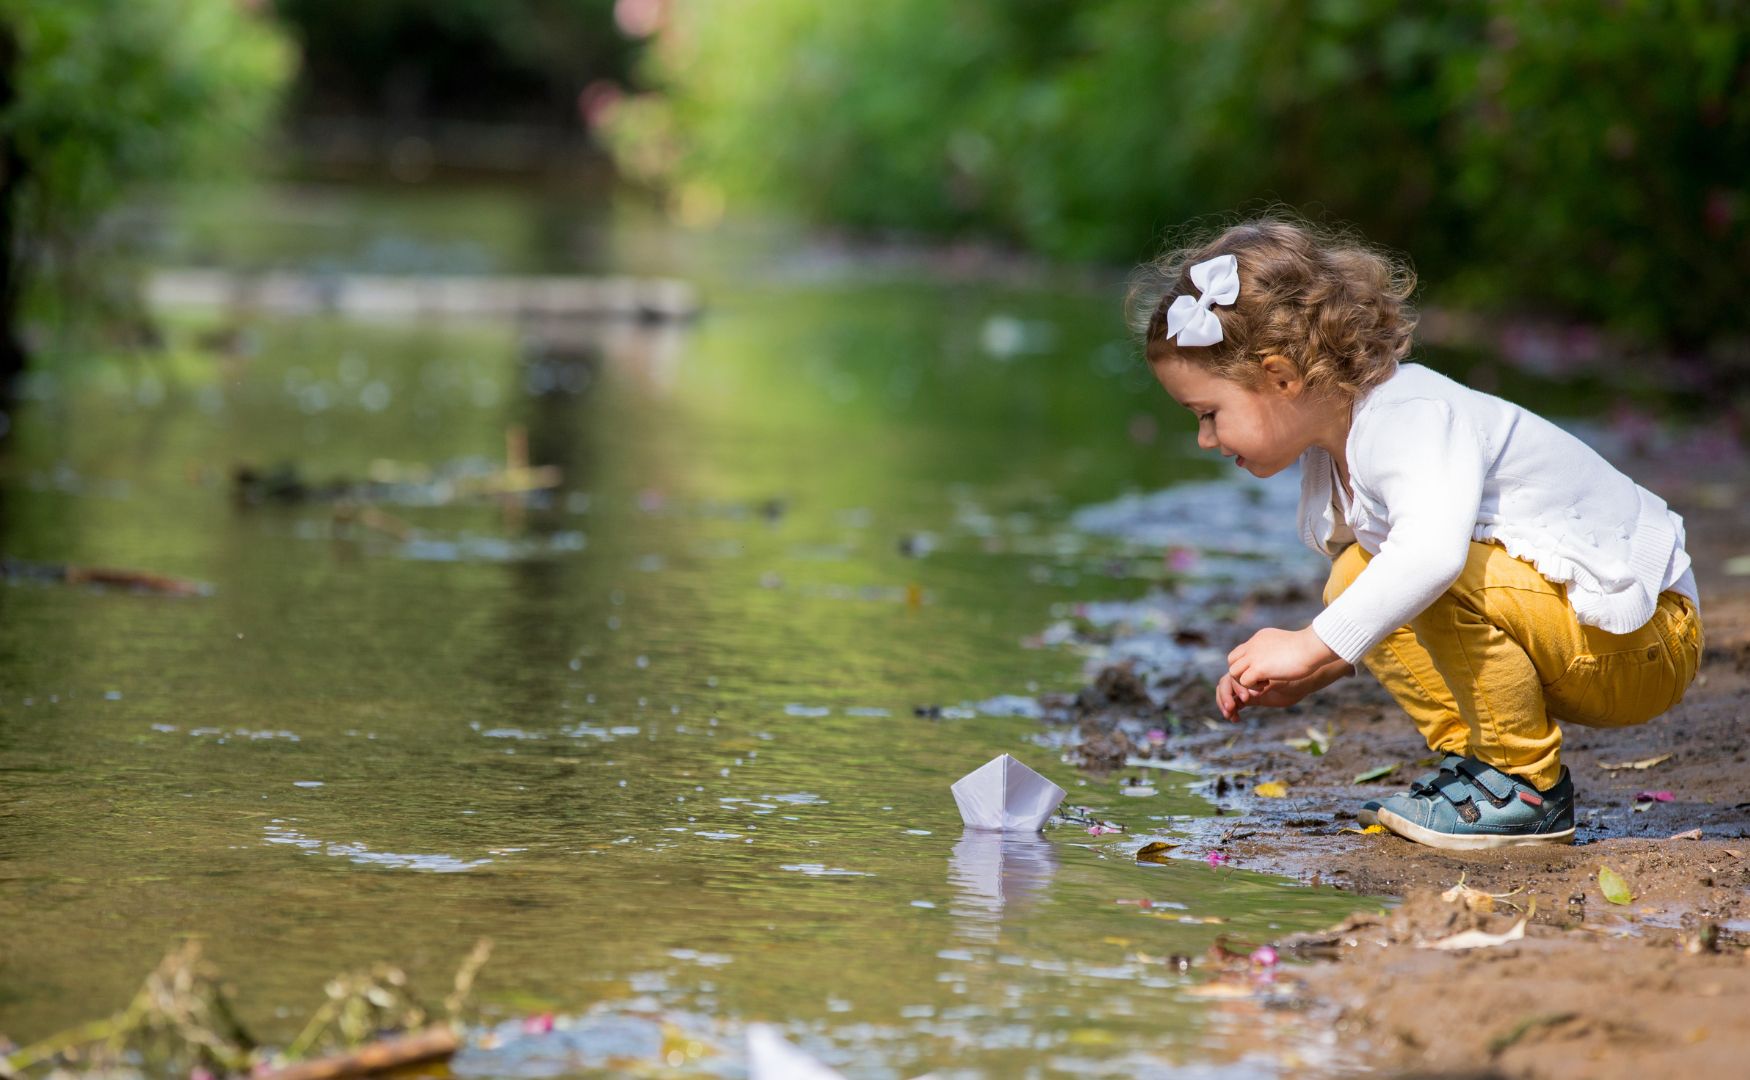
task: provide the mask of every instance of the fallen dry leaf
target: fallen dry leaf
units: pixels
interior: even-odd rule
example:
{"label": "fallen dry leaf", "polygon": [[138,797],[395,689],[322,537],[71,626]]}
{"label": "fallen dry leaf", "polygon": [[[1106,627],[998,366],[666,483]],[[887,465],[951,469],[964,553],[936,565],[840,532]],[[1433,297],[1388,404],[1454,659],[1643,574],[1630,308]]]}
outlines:
{"label": "fallen dry leaf", "polygon": [[1258,991],[1248,984],[1229,982],[1211,982],[1185,988],[1182,993],[1187,996],[1210,999],[1236,999],[1254,997]]}
{"label": "fallen dry leaf", "polygon": [[1322,731],[1310,726],[1305,729],[1307,737],[1284,740],[1285,744],[1292,748],[1305,751],[1315,756],[1322,756],[1329,748],[1333,737],[1331,729],[1328,724],[1326,729]]}
{"label": "fallen dry leaf", "polygon": [[1278,781],[1269,781],[1258,784],[1254,789],[1255,794],[1261,797],[1274,798],[1282,798],[1287,796],[1288,790],[1286,783]]}
{"label": "fallen dry leaf", "polygon": [[1136,861],[1145,862],[1163,863],[1167,861],[1167,853],[1175,849],[1178,845],[1161,841],[1152,841],[1142,846],[1135,854]]}
{"label": "fallen dry leaf", "polygon": [[1478,948],[1494,947],[1522,939],[1529,916],[1521,919],[1508,931],[1498,934],[1493,934],[1478,930],[1468,930],[1433,942],[1419,944],[1419,948],[1443,950],[1462,950]]}
{"label": "fallen dry leaf", "polygon": [[1442,900],[1449,903],[1461,903],[1469,910],[1475,912],[1492,912],[1497,901],[1508,902],[1508,906],[1517,909],[1517,905],[1510,903],[1508,899],[1519,893],[1522,889],[1515,889],[1505,893],[1493,894],[1468,886],[1465,882],[1465,875],[1461,873],[1459,882],[1441,894]]}
{"label": "fallen dry leaf", "polygon": [[1662,763],[1673,757],[1672,752],[1653,757],[1632,761],[1617,763],[1598,763],[1599,768],[1610,771],[1627,770],[1644,770]]}

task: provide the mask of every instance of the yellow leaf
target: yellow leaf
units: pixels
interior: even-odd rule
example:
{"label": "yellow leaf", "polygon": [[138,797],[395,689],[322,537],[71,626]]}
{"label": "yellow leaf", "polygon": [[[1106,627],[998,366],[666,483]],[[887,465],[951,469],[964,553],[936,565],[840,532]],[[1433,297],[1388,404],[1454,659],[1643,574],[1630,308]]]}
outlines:
{"label": "yellow leaf", "polygon": [[1151,841],[1138,850],[1135,857],[1140,862],[1167,863],[1167,854],[1178,845],[1160,841]]}
{"label": "yellow leaf", "polygon": [[1256,796],[1272,798],[1284,798],[1288,793],[1287,785],[1279,781],[1268,781],[1257,785],[1254,789]]}
{"label": "yellow leaf", "polygon": [[1258,991],[1246,984],[1225,982],[1211,982],[1185,987],[1181,992],[1184,996],[1209,999],[1233,999],[1254,997]]}
{"label": "yellow leaf", "polygon": [[1629,770],[1644,770],[1662,763],[1670,759],[1674,756],[1671,752],[1657,756],[1638,760],[1615,763],[1598,763],[1599,768],[1610,771]]}
{"label": "yellow leaf", "polygon": [[1625,880],[1608,866],[1600,865],[1597,877],[1601,892],[1610,903],[1621,905],[1626,905],[1632,902],[1634,898]]}

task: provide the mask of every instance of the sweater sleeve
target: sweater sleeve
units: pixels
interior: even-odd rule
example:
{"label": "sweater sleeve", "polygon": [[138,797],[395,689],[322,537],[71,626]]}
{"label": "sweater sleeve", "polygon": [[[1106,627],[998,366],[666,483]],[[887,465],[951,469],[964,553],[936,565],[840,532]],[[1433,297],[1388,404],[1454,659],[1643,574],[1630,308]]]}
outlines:
{"label": "sweater sleeve", "polygon": [[1444,402],[1429,398],[1396,403],[1386,414],[1375,417],[1366,438],[1353,446],[1355,457],[1349,464],[1352,482],[1370,493],[1384,509],[1387,533],[1379,551],[1352,584],[1313,620],[1312,629],[1334,652],[1352,664],[1426,608],[1455,582],[1465,566],[1478,515],[1484,481],[1486,448],[1480,435]]}

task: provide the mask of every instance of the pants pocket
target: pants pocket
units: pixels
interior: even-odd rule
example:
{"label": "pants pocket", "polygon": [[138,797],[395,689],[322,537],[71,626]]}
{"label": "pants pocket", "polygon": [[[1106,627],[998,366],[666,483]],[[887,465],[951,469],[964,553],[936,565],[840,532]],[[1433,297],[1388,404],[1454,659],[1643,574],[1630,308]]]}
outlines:
{"label": "pants pocket", "polygon": [[1704,645],[1702,629],[1699,617],[1687,601],[1668,618],[1661,627],[1661,635],[1673,669],[1673,685],[1665,710],[1673,707],[1681,701],[1696,675]]}
{"label": "pants pocket", "polygon": [[1643,723],[1664,712],[1680,697],[1689,680],[1680,678],[1667,648],[1655,642],[1634,649],[1599,655],[1583,655],[1575,658],[1562,676],[1544,688],[1550,714],[1563,720],[1596,727],[1628,726]]}

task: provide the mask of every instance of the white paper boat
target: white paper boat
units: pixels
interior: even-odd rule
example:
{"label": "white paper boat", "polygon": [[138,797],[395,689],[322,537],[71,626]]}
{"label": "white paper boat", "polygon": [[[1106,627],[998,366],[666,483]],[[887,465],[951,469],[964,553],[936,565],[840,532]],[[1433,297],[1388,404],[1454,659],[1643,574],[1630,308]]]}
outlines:
{"label": "white paper boat", "polygon": [[1038,832],[1067,794],[1064,790],[1010,755],[1003,754],[959,780],[951,788],[965,824],[972,828],[1007,831]]}
{"label": "white paper boat", "polygon": [[747,1030],[748,1063],[750,1080],[844,1080],[842,1074],[822,1064],[810,1055],[788,1042],[773,1025],[752,1023]]}

